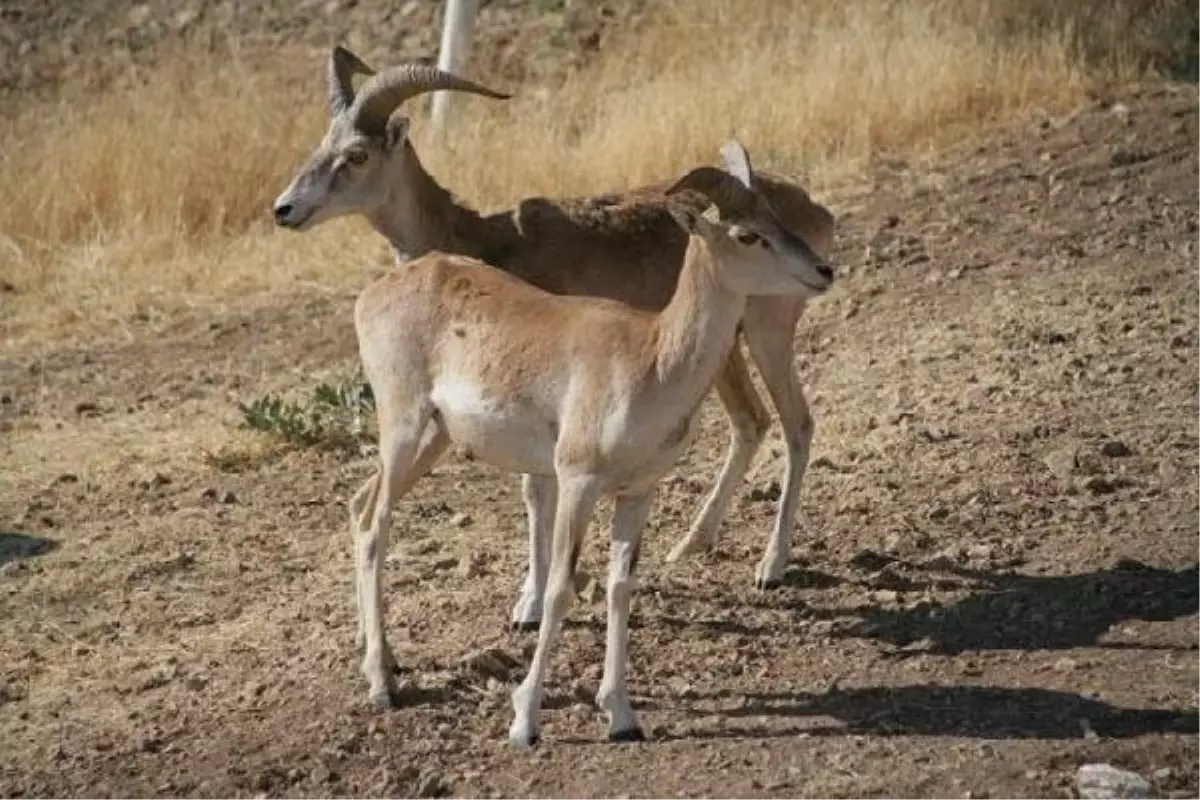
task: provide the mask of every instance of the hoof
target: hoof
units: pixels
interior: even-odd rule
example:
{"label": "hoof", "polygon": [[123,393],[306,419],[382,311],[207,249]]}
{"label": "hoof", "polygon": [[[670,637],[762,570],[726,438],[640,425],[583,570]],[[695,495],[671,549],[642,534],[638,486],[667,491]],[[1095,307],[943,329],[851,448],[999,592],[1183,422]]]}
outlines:
{"label": "hoof", "polygon": [[540,620],[535,621],[512,621],[510,624],[510,630],[513,632],[536,632],[540,627]]}
{"label": "hoof", "polygon": [[385,712],[395,710],[399,705],[397,694],[393,689],[370,696],[371,704],[376,711]]}
{"label": "hoof", "polygon": [[781,587],[783,583],[781,579],[775,578],[755,578],[755,585],[756,589],[766,591],[776,589]]}
{"label": "hoof", "polygon": [[536,732],[531,735],[520,734],[514,733],[510,733],[509,740],[512,745],[518,748],[525,749],[530,749],[536,746],[540,741],[540,735]]}
{"label": "hoof", "polygon": [[644,733],[640,727],[634,727],[609,733],[608,738],[610,742],[619,743],[627,743],[644,742],[646,738]]}

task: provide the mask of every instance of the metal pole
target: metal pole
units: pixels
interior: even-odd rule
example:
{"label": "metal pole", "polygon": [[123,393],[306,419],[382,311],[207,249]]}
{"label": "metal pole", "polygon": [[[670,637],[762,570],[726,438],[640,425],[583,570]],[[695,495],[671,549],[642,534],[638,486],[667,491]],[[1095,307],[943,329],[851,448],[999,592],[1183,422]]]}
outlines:
{"label": "metal pole", "polygon": [[[438,63],[438,68],[445,71],[457,73],[466,59],[470,47],[472,30],[479,0],[447,0],[442,31]],[[433,128],[439,135],[443,133],[453,92],[440,91],[433,94],[431,112]]]}

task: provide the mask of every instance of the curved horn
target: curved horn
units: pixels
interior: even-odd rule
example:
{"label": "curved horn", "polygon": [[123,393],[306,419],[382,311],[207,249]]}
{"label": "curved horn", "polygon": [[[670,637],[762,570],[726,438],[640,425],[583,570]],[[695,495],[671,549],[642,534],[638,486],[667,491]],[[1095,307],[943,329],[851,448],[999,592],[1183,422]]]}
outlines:
{"label": "curved horn", "polygon": [[495,91],[479,84],[427,65],[408,64],[393,67],[373,76],[361,88],[350,109],[350,113],[356,127],[369,132],[381,131],[391,113],[405,101],[422,93],[445,90],[466,92],[496,99],[507,99],[512,95]]}
{"label": "curved horn", "polygon": [[692,170],[667,190],[666,195],[670,195],[689,190],[701,193],[718,208],[722,221],[746,216],[754,207],[755,197],[753,191],[744,186],[737,177],[716,167],[704,166]]}
{"label": "curved horn", "polygon": [[333,115],[339,115],[353,104],[355,97],[352,82],[353,76],[357,74],[374,75],[374,71],[352,52],[339,45],[334,47],[331,53],[328,68],[328,83],[330,110]]}

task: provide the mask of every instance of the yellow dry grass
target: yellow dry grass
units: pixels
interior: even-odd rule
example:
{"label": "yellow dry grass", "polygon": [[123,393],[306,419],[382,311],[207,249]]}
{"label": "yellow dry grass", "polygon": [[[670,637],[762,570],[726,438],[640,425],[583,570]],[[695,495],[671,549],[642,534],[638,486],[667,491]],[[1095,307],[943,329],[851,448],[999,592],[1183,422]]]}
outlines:
{"label": "yellow dry grass", "polygon": [[[445,184],[481,208],[496,208],[526,194],[593,193],[660,178],[713,156],[722,140],[737,134],[760,163],[797,176],[818,189],[880,157],[917,157],[1002,122],[1039,110],[1051,112],[1077,104],[1092,81],[1128,78],[1134,60],[1114,34],[1107,50],[1092,39],[1088,63],[1071,45],[1075,22],[1070,13],[1029,18],[1032,0],[851,0],[836,4],[810,0],[742,0],[738,3],[674,0],[559,87],[514,87],[519,97],[504,104],[470,98],[447,143],[437,147],[417,131],[428,165]],[[11,288],[0,293],[0,333],[9,343],[109,328],[132,315],[151,315],[187,305],[241,302],[314,284],[340,292],[362,283],[362,266],[384,259],[387,250],[362,222],[336,222],[304,237],[271,230],[269,204],[324,129],[323,63],[299,75],[287,54],[272,51],[270,60],[250,61],[233,52],[192,49],[178,54],[128,90],[32,103],[2,125],[0,163],[0,275]],[[1082,2],[1073,4],[1095,28],[1097,12]],[[1139,1],[1107,4],[1114,19]]]}

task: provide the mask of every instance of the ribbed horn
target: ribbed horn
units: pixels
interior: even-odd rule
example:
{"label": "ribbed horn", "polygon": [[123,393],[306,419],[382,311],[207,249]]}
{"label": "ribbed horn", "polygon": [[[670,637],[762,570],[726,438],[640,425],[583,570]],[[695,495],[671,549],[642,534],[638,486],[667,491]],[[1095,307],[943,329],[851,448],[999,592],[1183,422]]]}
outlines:
{"label": "ribbed horn", "polygon": [[753,210],[756,198],[752,190],[743,185],[738,177],[716,167],[704,166],[692,170],[667,190],[667,196],[690,190],[699,192],[718,208],[722,220],[738,219],[746,216]]}
{"label": "ribbed horn", "polygon": [[444,90],[465,92],[496,99],[507,99],[512,95],[499,92],[431,66],[416,64],[407,64],[389,68],[373,76],[361,88],[349,112],[356,127],[365,132],[373,133],[382,132],[391,113],[408,99],[427,92]]}
{"label": "ribbed horn", "polygon": [[372,76],[376,73],[357,56],[346,48],[339,45],[333,48],[330,56],[328,70],[328,83],[330,110],[334,116],[341,114],[353,104],[355,97],[352,81],[354,75],[359,74]]}

